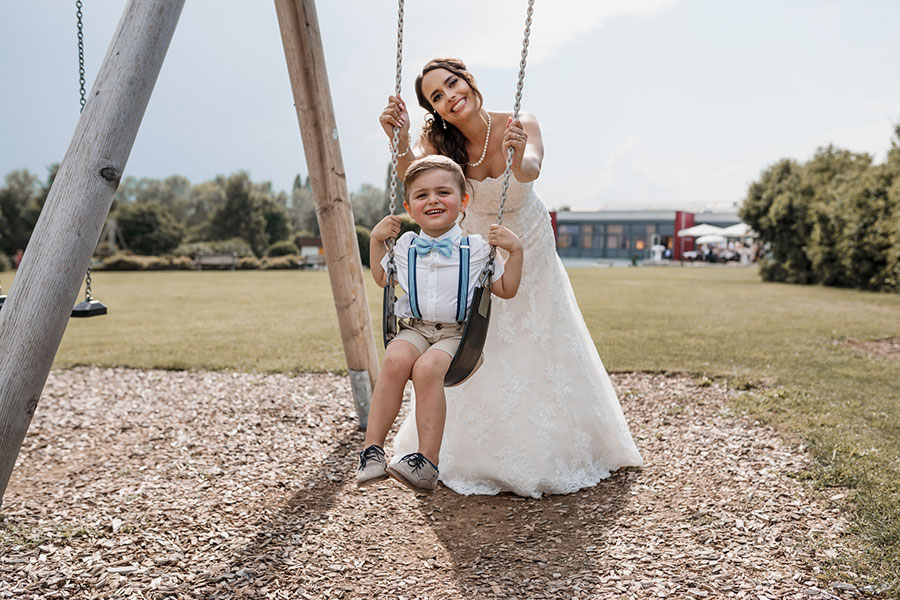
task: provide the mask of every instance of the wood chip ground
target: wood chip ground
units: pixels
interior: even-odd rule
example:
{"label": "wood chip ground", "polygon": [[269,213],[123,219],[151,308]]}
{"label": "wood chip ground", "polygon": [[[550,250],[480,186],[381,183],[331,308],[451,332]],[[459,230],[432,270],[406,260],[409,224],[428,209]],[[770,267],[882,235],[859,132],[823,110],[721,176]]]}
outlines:
{"label": "wood chip ground", "polygon": [[433,497],[420,497],[389,481],[359,491],[354,484],[355,455],[362,442],[346,377],[324,374],[297,376],[80,368],[52,373],[21,451],[0,515],[0,598],[318,598],[478,598],[578,599],[595,598],[828,598],[857,596],[854,586],[823,581],[817,567],[842,551],[841,493],[819,494],[794,476],[808,466],[803,446],[727,409],[730,391],[720,384],[677,376],[626,374],[612,376],[646,465],[642,470],[627,470],[576,494],[531,500],[510,495],[463,497],[441,487]]}

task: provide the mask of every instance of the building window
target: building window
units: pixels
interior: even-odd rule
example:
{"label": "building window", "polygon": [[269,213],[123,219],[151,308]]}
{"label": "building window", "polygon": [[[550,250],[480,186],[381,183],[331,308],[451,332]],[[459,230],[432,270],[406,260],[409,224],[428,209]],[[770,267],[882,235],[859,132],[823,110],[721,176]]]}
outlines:
{"label": "building window", "polygon": [[656,226],[653,224],[641,225],[635,224],[631,226],[634,239],[634,248],[637,250],[643,250],[649,247],[653,234],[656,233]]}
{"label": "building window", "polygon": [[623,242],[624,237],[623,233],[624,225],[617,225],[609,224],[607,227],[607,248],[612,249],[618,249]]}
{"label": "building window", "polygon": [[593,237],[592,248],[595,248],[599,250],[604,248],[605,244],[604,233],[604,226],[601,224],[593,224]]}
{"label": "building window", "polygon": [[557,228],[557,246],[560,248],[567,248],[578,247],[578,241],[580,229],[579,225],[567,224],[559,224]]}
{"label": "building window", "polygon": [[581,228],[581,247],[587,249],[592,248],[593,234],[593,225],[589,224],[583,224]]}

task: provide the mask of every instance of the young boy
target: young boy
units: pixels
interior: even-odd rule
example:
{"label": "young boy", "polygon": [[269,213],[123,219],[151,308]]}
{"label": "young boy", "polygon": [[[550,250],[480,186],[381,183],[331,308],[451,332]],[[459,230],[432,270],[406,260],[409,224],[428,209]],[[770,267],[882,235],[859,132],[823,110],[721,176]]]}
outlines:
{"label": "young boy", "polygon": [[[400,319],[400,331],[387,347],[371,402],[364,450],[360,452],[356,483],[361,486],[391,477],[416,491],[432,492],[437,486],[439,454],[446,412],[443,380],[462,336],[462,325],[457,318],[458,288],[460,284],[460,244],[465,237],[456,221],[469,202],[462,170],[453,160],[440,155],[429,155],[413,162],[406,171],[404,208],[421,228],[421,234],[407,232],[396,241],[394,249],[397,279],[406,294],[396,301],[395,312]],[[488,260],[492,244],[509,252],[506,262],[496,253],[492,293],[507,300],[516,294],[522,274],[523,248],[519,238],[506,227],[492,224],[487,241],[479,235],[468,236],[470,274],[466,307],[470,306],[477,279]],[[416,394],[415,414],[420,451],[402,457],[398,463],[388,466],[382,446],[401,406],[403,391],[409,378],[413,381]],[[385,241],[398,235],[402,219],[397,215],[385,217],[372,231],[370,241],[370,259],[372,275],[381,287],[387,284],[386,268],[388,260]],[[416,263],[412,279],[409,271],[410,255]]]}

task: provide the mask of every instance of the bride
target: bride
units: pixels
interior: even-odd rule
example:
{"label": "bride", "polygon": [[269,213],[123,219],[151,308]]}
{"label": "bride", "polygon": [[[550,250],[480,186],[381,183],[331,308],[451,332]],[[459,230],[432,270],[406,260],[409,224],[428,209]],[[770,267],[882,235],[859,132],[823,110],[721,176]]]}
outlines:
{"label": "bride", "polygon": [[[502,491],[538,498],[543,494],[569,493],[594,485],[621,467],[643,465],[616,395],[578,307],[568,277],[558,257],[548,211],[531,187],[539,174],[544,151],[537,118],[524,112],[517,120],[509,113],[486,110],[474,79],[460,59],[442,58],[428,62],[414,82],[419,104],[429,113],[423,133],[413,148],[409,136],[410,117],[402,98],[392,96],[379,121],[390,138],[396,125],[400,130],[398,173],[402,175],[412,160],[427,154],[444,154],[462,166],[471,189],[471,201],[460,225],[469,232],[487,235],[489,226],[496,221],[507,151],[510,146],[515,151],[503,223],[519,236],[524,246],[525,269],[518,294],[510,300],[494,299],[491,325],[484,347],[484,363],[477,373],[461,386],[446,389],[447,413],[441,453],[440,480],[459,494],[495,494]],[[414,410],[410,411],[393,442],[396,457],[417,451],[417,437]]]}

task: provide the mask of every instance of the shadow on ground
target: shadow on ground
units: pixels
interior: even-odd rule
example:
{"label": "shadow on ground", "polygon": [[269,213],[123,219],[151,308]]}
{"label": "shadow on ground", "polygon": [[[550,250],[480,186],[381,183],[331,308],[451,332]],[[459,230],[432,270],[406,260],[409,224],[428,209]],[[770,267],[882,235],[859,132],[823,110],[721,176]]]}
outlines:
{"label": "shadow on ground", "polygon": [[628,501],[633,478],[640,476],[637,471],[623,471],[591,488],[569,495],[546,496],[538,500],[507,494],[495,496],[460,496],[446,489],[431,498],[419,497],[418,508],[431,523],[431,527],[450,556],[457,587],[467,597],[483,597],[491,595],[505,595],[509,597],[543,597],[567,591],[567,598],[589,590],[597,584],[596,557],[614,536],[620,510]]}

